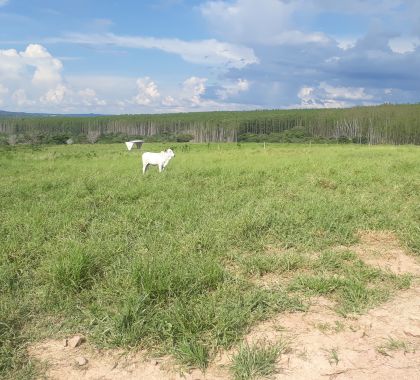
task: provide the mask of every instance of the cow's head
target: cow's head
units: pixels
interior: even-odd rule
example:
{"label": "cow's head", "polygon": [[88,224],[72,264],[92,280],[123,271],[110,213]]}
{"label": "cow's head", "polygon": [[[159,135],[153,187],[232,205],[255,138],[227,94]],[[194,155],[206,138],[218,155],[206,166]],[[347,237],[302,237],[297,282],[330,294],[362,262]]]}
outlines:
{"label": "cow's head", "polygon": [[173,157],[175,157],[175,155],[171,148],[168,148],[166,151],[167,155],[172,158]]}

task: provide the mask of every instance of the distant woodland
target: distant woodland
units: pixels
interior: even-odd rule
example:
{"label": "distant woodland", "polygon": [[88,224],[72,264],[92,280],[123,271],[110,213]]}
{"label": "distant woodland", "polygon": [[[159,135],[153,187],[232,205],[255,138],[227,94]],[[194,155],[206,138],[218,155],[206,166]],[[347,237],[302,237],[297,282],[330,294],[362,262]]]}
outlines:
{"label": "distant woodland", "polygon": [[420,104],[406,105],[387,105],[360,107],[345,109],[271,110],[227,112],[184,113],[178,114],[71,117],[61,116],[0,116],[0,144],[9,144],[30,143],[34,144],[53,143],[104,143],[121,142],[131,138],[141,138],[147,141],[210,142],[293,142],[383,144],[420,144]]}

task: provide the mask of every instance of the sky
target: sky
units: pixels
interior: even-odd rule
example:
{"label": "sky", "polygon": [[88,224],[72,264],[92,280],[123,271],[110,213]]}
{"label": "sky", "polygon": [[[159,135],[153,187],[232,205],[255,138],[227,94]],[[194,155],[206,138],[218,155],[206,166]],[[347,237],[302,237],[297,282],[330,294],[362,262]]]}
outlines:
{"label": "sky", "polygon": [[119,0],[0,0],[0,109],[11,111],[64,113],[133,114],[225,110],[281,109],[300,108],[337,108],[388,103],[418,103],[420,99],[420,0],[161,0],[149,1]]}

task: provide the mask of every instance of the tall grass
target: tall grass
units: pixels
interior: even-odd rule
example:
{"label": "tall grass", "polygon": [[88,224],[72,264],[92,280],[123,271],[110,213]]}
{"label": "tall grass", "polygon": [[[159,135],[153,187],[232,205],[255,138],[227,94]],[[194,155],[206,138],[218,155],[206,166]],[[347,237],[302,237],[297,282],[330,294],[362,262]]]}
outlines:
{"label": "tall grass", "polygon": [[[138,151],[127,152],[123,145],[31,147],[8,148],[0,151],[0,376],[17,377],[33,373],[33,367],[24,355],[27,341],[81,331],[97,344],[104,346],[142,347],[171,353],[184,364],[205,368],[217,350],[234,345],[252,324],[277,312],[305,309],[305,298],[315,294],[325,294],[337,300],[343,313],[366,310],[400,287],[408,286],[409,280],[385,274],[361,263],[351,252],[335,257],[330,247],[355,243],[358,229],[393,230],[412,251],[420,253],[420,171],[420,155],[417,147],[317,146],[270,145],[265,149],[258,145],[207,145],[175,146],[176,156],[161,175],[153,168],[144,176],[140,174],[140,155]],[[270,272],[291,274],[291,281],[283,287],[261,288],[252,281],[252,276]],[[307,263],[305,254],[320,251],[320,256]],[[146,150],[160,150],[165,146],[149,145]],[[268,246],[277,246],[279,254],[267,251]]]}

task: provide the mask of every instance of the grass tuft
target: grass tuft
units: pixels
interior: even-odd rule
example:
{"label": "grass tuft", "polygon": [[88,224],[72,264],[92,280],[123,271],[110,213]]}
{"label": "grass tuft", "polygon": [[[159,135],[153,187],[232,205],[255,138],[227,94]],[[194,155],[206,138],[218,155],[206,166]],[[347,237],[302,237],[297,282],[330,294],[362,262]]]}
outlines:
{"label": "grass tuft", "polygon": [[283,342],[275,345],[270,345],[266,343],[258,343],[253,345],[243,344],[239,347],[237,354],[232,359],[231,369],[236,380],[248,380],[267,377],[276,373],[277,372],[276,363],[280,355],[286,351],[287,347]]}
{"label": "grass tuft", "polygon": [[388,352],[397,351],[403,351],[405,355],[406,354],[414,351],[407,342],[402,340],[396,339],[392,337],[388,337],[387,341],[381,345],[376,348],[376,351],[381,354],[385,356],[393,356]]}

